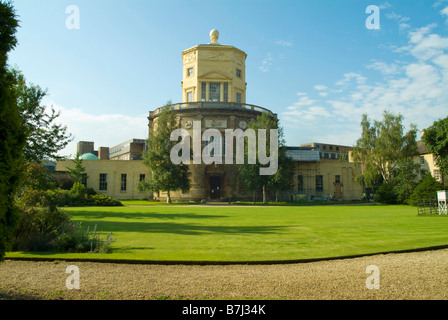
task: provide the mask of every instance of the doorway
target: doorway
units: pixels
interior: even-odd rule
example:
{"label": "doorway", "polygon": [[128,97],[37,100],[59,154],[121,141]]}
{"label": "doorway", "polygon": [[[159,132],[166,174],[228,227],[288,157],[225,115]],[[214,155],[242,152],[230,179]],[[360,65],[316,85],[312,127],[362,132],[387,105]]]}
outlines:
{"label": "doorway", "polygon": [[212,176],[214,177],[209,177],[209,181],[210,189],[209,188],[210,193],[209,195],[210,199],[220,199],[221,197],[222,188],[221,183],[221,177],[219,176]]}

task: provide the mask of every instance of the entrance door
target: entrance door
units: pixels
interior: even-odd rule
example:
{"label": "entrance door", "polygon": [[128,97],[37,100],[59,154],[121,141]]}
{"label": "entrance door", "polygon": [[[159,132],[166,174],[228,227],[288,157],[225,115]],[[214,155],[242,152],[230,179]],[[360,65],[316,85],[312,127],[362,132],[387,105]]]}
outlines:
{"label": "entrance door", "polygon": [[210,192],[210,199],[220,199],[221,197],[221,177],[217,176],[219,177],[211,177],[209,178]]}
{"label": "entrance door", "polygon": [[338,200],[342,199],[342,185],[340,184],[335,184],[335,192],[334,196],[335,200]]}

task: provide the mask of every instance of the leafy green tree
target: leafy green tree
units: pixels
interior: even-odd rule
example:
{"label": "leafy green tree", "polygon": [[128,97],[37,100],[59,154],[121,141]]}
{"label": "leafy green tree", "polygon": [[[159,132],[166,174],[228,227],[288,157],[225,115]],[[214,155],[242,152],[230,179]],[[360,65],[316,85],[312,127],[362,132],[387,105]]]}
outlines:
{"label": "leafy green tree", "polygon": [[[242,164],[238,165],[238,168],[240,179],[245,185],[247,189],[251,190],[255,193],[257,189],[261,189],[263,193],[263,203],[267,203],[267,193],[269,189],[276,192],[276,193],[281,190],[288,190],[292,185],[292,177],[291,170],[293,170],[292,163],[286,156],[286,150],[284,147],[285,143],[282,129],[279,125],[278,119],[264,112],[262,115],[258,116],[256,121],[249,124],[248,128],[255,130],[257,137],[260,129],[266,129],[266,155],[270,155],[272,152],[277,153],[278,168],[276,173],[272,175],[260,175],[260,168],[269,166],[271,164],[263,165],[258,162],[255,164],[250,164],[248,161],[248,143],[245,143],[245,157],[246,161]],[[270,129],[278,129],[278,150],[271,149],[270,142]],[[258,149],[257,147],[256,153],[257,157],[255,158],[259,159]]]}
{"label": "leafy green tree", "polygon": [[377,196],[377,201],[388,203],[404,203],[410,195],[415,185],[418,173],[419,167],[413,160],[418,154],[416,138],[417,129],[413,123],[408,132],[404,133],[403,118],[402,114],[397,115],[384,111],[382,121],[375,121],[372,123],[364,113],[361,123],[362,131],[361,137],[357,141],[352,153],[355,164],[361,165],[363,170],[362,176],[358,176],[355,180],[361,183],[365,187],[378,189]]}
{"label": "leafy green tree", "polygon": [[148,166],[151,171],[151,178],[150,185],[153,190],[163,191],[167,191],[167,203],[171,203],[171,191],[182,190],[188,190],[190,187],[189,170],[187,165],[181,163],[177,165],[172,162],[170,156],[172,148],[178,143],[175,141],[171,141],[170,138],[172,131],[179,128],[179,124],[177,120],[175,111],[169,109],[166,105],[159,114],[157,120],[157,126],[148,139],[148,151],[143,153],[143,162]]}
{"label": "leafy green tree", "polygon": [[25,175],[22,186],[28,188],[36,190],[42,190],[44,191],[49,189],[53,189],[55,186],[53,177],[50,173],[48,169],[42,164],[33,162],[29,162],[25,164]]}
{"label": "leafy green tree", "polygon": [[87,180],[88,176],[86,173],[86,169],[83,165],[83,159],[81,159],[79,154],[77,154],[75,158],[75,159],[72,160],[74,164],[74,168],[67,168],[70,176],[72,177],[75,183],[83,183]]}
{"label": "leafy green tree", "polygon": [[435,121],[432,126],[425,129],[422,138],[421,138],[429,152],[435,155],[436,164],[439,168],[441,173],[444,175],[448,175],[448,116],[446,118]]}
{"label": "leafy green tree", "polygon": [[275,199],[278,203],[278,196],[280,191],[289,191],[293,190],[294,163],[292,159],[287,156],[286,151],[286,147],[281,146],[283,147],[279,147],[278,164],[278,169],[276,173],[271,178],[269,184],[269,189],[275,192]]}
{"label": "leafy green tree", "polygon": [[20,185],[23,172],[23,150],[25,142],[25,131],[20,116],[17,104],[17,98],[13,89],[13,78],[7,70],[7,58],[8,52],[16,47],[17,41],[15,35],[17,29],[19,25],[15,10],[11,2],[0,0],[0,261],[4,258],[5,251],[10,248],[12,241],[15,228],[17,224],[17,208],[15,204],[14,198]]}
{"label": "leafy green tree", "polygon": [[368,187],[376,187],[375,183],[381,178],[386,183],[392,183],[400,169],[410,164],[413,157],[418,155],[416,137],[417,130],[415,124],[411,124],[411,128],[406,134],[402,125],[403,115],[394,115],[386,111],[383,114],[383,121],[374,121],[372,124],[365,113],[361,122],[362,132],[361,136],[357,141],[356,145],[353,150],[353,156],[355,163],[361,164],[363,168],[364,184]]}
{"label": "leafy green tree", "polygon": [[437,191],[444,190],[443,185],[439,182],[429,173],[427,173],[422,181],[416,186],[411,195],[409,200],[409,204],[413,205],[417,205],[418,201],[422,199],[428,200],[429,199],[437,199]]}
{"label": "leafy green tree", "polygon": [[40,162],[44,160],[52,160],[62,158],[56,154],[68,145],[74,138],[67,131],[67,127],[55,122],[61,113],[56,111],[53,106],[49,109],[50,113],[46,112],[47,108],[42,103],[42,99],[46,96],[47,92],[36,85],[26,83],[25,77],[21,71],[14,69],[9,71],[15,80],[14,85],[21,117],[26,128],[27,140],[24,150],[25,159],[29,161]]}

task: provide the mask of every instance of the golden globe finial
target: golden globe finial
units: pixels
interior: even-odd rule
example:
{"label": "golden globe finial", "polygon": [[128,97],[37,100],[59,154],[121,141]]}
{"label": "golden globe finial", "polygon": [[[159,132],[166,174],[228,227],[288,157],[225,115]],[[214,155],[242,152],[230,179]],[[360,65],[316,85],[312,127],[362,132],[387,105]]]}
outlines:
{"label": "golden globe finial", "polygon": [[217,43],[219,36],[219,31],[215,29],[214,29],[210,31],[210,39],[212,44],[218,44],[218,41]]}

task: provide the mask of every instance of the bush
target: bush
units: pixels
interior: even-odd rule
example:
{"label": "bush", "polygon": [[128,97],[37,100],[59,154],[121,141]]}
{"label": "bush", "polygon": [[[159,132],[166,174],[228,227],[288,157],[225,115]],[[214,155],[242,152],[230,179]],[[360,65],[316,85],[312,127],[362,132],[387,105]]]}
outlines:
{"label": "bush", "polygon": [[77,224],[71,224],[70,228],[60,235],[57,242],[57,247],[60,251],[67,252],[86,253],[84,252],[97,253],[110,253],[110,243],[115,240],[112,237],[112,233],[107,234],[103,240],[101,231],[97,233],[97,224],[91,232],[88,226],[86,231],[82,227],[81,223]]}
{"label": "bush", "polygon": [[32,251],[44,251],[51,250],[54,246],[54,242],[63,230],[69,226],[70,222],[68,215],[61,211],[55,207],[51,206],[40,207],[36,206],[31,206],[21,203],[19,206],[18,226],[15,233],[13,248],[15,250]]}
{"label": "bush", "polygon": [[385,204],[397,204],[398,202],[398,196],[395,189],[394,185],[391,183],[386,183],[384,182],[378,189],[375,196],[375,201]]}
{"label": "bush", "polygon": [[73,186],[70,190],[69,192],[69,196],[74,203],[82,205],[87,203],[88,198],[87,195],[87,190],[85,186],[81,183],[79,182],[75,182]]}
{"label": "bush", "polygon": [[120,201],[116,200],[104,195],[93,195],[89,197],[89,204],[96,206],[123,206],[123,205]]}
{"label": "bush", "polygon": [[433,178],[429,172],[424,178],[417,186],[414,190],[410,197],[409,204],[416,206],[419,199],[437,199],[437,191],[444,190],[443,185]]}

